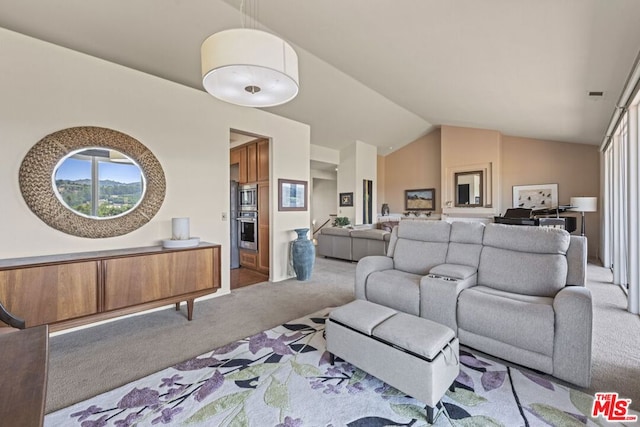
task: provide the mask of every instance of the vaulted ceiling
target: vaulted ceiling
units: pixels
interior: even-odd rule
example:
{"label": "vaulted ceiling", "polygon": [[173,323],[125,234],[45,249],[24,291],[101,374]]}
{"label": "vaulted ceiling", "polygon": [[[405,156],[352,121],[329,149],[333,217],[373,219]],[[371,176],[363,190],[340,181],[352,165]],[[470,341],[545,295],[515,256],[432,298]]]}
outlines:
{"label": "vaulted ceiling", "polygon": [[[279,35],[292,43],[299,56],[300,92],[296,100],[266,110],[310,125],[313,144],[339,149],[358,140],[377,146],[380,154],[389,153],[441,125],[448,125],[494,129],[508,135],[599,145],[640,47],[640,1],[634,0],[324,0],[245,0],[244,11],[260,24],[249,23]],[[242,26],[241,0],[0,0],[0,26],[201,90],[200,45],[211,33]],[[587,95],[591,91],[604,92],[604,96],[595,99]],[[47,69],[34,58],[34,67]]]}

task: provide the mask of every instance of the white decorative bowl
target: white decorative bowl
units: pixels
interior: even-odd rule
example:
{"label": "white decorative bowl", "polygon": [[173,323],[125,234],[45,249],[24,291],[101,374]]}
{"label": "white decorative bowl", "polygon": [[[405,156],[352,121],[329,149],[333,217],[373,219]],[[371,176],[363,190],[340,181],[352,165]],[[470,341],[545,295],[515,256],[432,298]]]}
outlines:
{"label": "white decorative bowl", "polygon": [[176,240],[168,239],[162,240],[163,246],[165,248],[181,248],[194,247],[199,245],[200,241],[200,237],[193,237],[189,239],[180,240]]}

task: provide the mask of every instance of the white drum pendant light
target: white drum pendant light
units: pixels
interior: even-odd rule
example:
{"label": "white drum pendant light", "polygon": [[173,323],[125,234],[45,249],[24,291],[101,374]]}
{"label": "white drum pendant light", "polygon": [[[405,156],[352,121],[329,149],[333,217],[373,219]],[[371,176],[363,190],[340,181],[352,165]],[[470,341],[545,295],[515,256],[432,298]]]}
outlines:
{"label": "white drum pendant light", "polygon": [[242,28],[222,31],[208,37],[201,46],[201,57],[203,85],[207,92],[217,98],[236,105],[252,107],[268,107],[283,104],[293,99],[298,93],[299,87],[297,54],[289,44],[275,35],[259,30]]}

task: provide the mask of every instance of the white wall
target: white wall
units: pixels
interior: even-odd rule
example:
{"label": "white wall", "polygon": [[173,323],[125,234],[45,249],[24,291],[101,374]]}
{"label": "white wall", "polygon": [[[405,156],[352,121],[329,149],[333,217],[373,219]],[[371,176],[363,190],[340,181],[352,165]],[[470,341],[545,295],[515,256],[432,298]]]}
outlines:
{"label": "white wall", "polygon": [[340,207],[338,199],[334,202],[338,211],[337,213],[339,217],[348,217],[352,225],[356,223],[356,212],[355,208],[356,204],[356,188],[355,184],[356,180],[356,148],[354,143],[340,150],[340,163],[338,167],[337,178],[337,189],[338,193],[353,193],[354,207]]}
{"label": "white wall", "polygon": [[340,151],[326,147],[311,144],[310,159],[312,160],[324,162],[324,163],[339,164],[340,160]]}
{"label": "white wall", "polygon": [[338,207],[338,216],[345,216],[349,218],[352,224],[361,224],[363,221],[363,180],[369,180],[373,181],[372,199],[372,215],[375,220],[377,201],[377,148],[361,141],[357,141],[340,151],[340,162],[338,170],[338,193],[353,192],[354,207]]}
{"label": "white wall", "polygon": [[322,226],[327,219],[329,219],[331,214],[336,214],[337,186],[337,181],[334,179],[313,178],[313,188],[311,208],[311,220],[316,220],[315,228]]}
{"label": "white wall", "polygon": [[372,180],[373,186],[371,195],[372,199],[372,223],[376,223],[377,203],[377,148],[361,141],[356,141],[356,172],[355,183],[356,193],[354,197],[357,224],[363,223],[364,214],[363,216],[364,202],[363,197],[364,193],[363,184],[363,180]]}
{"label": "white wall", "polygon": [[[309,180],[310,127],[260,110],[233,106],[216,100],[203,92],[0,28],[0,138],[3,154],[0,158],[0,199],[2,203],[0,258],[9,258],[156,245],[170,234],[172,217],[187,216],[191,218],[191,234],[203,240],[222,244],[222,279],[224,292],[229,290],[229,223],[221,219],[222,212],[229,212],[229,128],[240,129],[271,137],[271,280],[287,279],[288,243],[295,235],[291,229],[308,226],[309,212],[277,212],[277,178]],[[148,147],[159,160],[165,172],[167,187],[165,201],[156,216],[145,226],[127,235],[104,239],[87,239],[68,235],[49,227],[31,212],[21,196],[18,180],[20,164],[28,150],[43,137],[58,130],[76,126],[97,126],[111,128],[132,136]]]}

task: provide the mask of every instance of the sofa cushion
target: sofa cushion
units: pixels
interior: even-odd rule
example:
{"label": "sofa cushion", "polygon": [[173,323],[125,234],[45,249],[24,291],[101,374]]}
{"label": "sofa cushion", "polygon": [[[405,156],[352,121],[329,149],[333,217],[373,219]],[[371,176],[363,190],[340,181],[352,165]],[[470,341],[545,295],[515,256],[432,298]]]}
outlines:
{"label": "sofa cushion", "polygon": [[451,229],[450,242],[445,263],[452,264],[457,264],[471,266],[477,269],[479,262],[485,225],[479,222],[472,222],[456,221],[451,224]]}
{"label": "sofa cushion", "polygon": [[397,241],[394,253],[394,267],[399,270],[410,273],[420,275],[425,275],[434,267],[445,262],[448,243],[437,243],[406,239],[399,238]]}
{"label": "sofa cushion", "polygon": [[485,227],[484,223],[468,221],[456,221],[451,224],[450,242],[473,244],[482,245]]}
{"label": "sofa cushion", "polygon": [[452,264],[458,264],[470,266],[477,270],[480,260],[480,256],[483,248],[481,244],[473,244],[450,242],[446,258],[446,262]]}
{"label": "sofa cushion", "polygon": [[483,239],[483,246],[478,269],[478,284],[509,292],[513,292],[525,295],[552,297],[566,285],[568,267],[566,255],[570,241],[570,235],[564,230],[541,227],[514,226],[498,224],[487,224]]}
{"label": "sofa cushion", "polygon": [[413,274],[424,275],[428,273],[431,268],[445,262],[449,239],[451,225],[443,221],[420,221],[416,220],[410,221],[402,221],[397,229],[397,237],[394,248],[390,243],[389,252],[393,256],[396,269]]}
{"label": "sofa cushion", "polygon": [[565,255],[568,249],[570,242],[570,234],[565,230],[546,227],[533,227],[497,224],[487,224],[483,236],[483,245],[498,248],[530,253],[553,254],[560,254]]}
{"label": "sofa cushion", "polygon": [[459,328],[464,330],[524,349],[553,357],[554,333],[554,314],[552,298],[518,295],[481,286],[475,286],[461,292],[458,299],[457,315]]}
{"label": "sofa cushion", "polygon": [[567,273],[567,261],[565,255],[555,254],[526,253],[484,246],[482,251],[478,271],[478,284],[504,291],[526,295],[552,297],[565,286]]}
{"label": "sofa cushion", "polygon": [[422,241],[448,243],[450,236],[451,224],[445,221],[429,220],[405,220],[400,222],[398,229],[398,237],[401,238]]}
{"label": "sofa cushion", "polygon": [[419,315],[419,285],[422,275],[413,274],[394,269],[375,272],[369,275],[366,282],[365,295],[367,300],[382,305],[407,313],[415,315]]}

